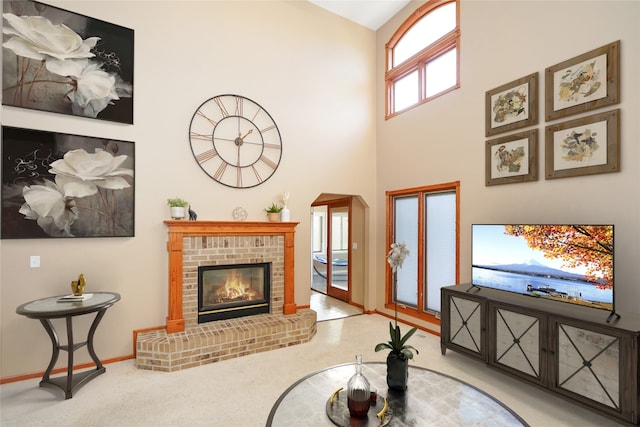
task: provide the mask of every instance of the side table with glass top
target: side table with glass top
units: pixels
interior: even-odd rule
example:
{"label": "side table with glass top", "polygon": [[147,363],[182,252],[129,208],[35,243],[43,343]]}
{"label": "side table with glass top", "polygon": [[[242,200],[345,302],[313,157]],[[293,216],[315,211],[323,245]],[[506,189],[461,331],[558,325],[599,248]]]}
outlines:
{"label": "side table with glass top", "polygon": [[[92,379],[106,371],[95,352],[93,343],[95,332],[107,309],[120,300],[120,294],[111,292],[94,292],[91,298],[83,301],[72,301],[58,302],[62,296],[51,297],[28,302],[19,306],[15,311],[19,314],[34,319],[38,318],[52,341],[52,353],[51,360],[40,383],[40,387],[52,387],[59,388],[65,392],[65,399],[71,398],[76,391]],[[97,313],[90,327],[86,341],[75,343],[73,335],[72,317],[92,313]],[[85,345],[97,368],[73,374],[74,352]],[[60,350],[67,351],[68,355],[67,375],[55,378],[49,377],[58,359]],[[58,318],[66,318],[67,345],[61,345],[56,331],[51,321]]]}

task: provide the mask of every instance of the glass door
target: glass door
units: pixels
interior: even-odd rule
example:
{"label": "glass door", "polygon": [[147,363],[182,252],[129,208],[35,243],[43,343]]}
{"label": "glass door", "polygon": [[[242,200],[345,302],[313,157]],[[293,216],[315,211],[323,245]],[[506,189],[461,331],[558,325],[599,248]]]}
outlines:
{"label": "glass door", "polygon": [[349,244],[350,240],[349,227],[349,203],[342,203],[332,202],[327,204],[312,206],[312,289],[344,301],[349,301]]}
{"label": "glass door", "polygon": [[331,261],[328,265],[329,276],[327,294],[344,301],[349,301],[349,267],[348,263],[349,259],[349,206],[330,206],[328,210],[329,224],[328,233],[330,237],[328,241],[328,252]]}

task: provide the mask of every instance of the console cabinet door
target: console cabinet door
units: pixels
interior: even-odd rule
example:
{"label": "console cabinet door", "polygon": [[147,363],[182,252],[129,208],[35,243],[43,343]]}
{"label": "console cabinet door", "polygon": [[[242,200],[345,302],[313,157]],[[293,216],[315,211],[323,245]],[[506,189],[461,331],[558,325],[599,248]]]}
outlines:
{"label": "console cabinet door", "polygon": [[623,400],[621,390],[625,390],[625,377],[637,375],[637,371],[631,372],[624,372],[620,369],[625,365],[629,366],[629,362],[622,359],[622,350],[631,353],[629,348],[633,345],[631,336],[619,330],[602,328],[598,326],[572,321],[568,319],[552,319],[552,324],[554,341],[553,358],[553,373],[550,386],[556,391],[593,406],[594,402],[604,410],[620,416],[629,404]]}
{"label": "console cabinet door", "polygon": [[489,308],[489,349],[489,362],[497,368],[540,384],[544,384],[546,380],[546,333],[546,315],[514,306],[497,303],[490,303]]}
{"label": "console cabinet door", "polygon": [[476,357],[486,361],[486,355],[485,316],[485,301],[481,298],[477,298],[472,295],[461,292],[443,292],[443,317],[446,317],[442,323],[441,337],[442,351],[444,355],[446,347],[450,347],[473,357]]}

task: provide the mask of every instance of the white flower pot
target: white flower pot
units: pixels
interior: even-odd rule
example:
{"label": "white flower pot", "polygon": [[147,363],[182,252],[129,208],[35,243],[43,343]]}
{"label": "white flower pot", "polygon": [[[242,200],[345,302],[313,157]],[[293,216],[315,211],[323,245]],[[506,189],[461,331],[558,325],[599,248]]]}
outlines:
{"label": "white flower pot", "polygon": [[185,207],[170,207],[171,211],[171,215],[172,219],[177,219],[175,220],[184,219],[185,215]]}

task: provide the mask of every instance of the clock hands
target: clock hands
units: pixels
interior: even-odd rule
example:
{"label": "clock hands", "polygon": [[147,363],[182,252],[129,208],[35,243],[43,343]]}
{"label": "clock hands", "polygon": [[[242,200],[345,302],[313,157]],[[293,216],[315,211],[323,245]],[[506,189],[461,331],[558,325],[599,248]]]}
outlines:
{"label": "clock hands", "polygon": [[244,137],[245,138],[254,131],[251,129],[243,136],[242,137],[240,132],[239,131],[238,136],[234,141],[235,143],[238,147],[242,145],[244,141]]}

